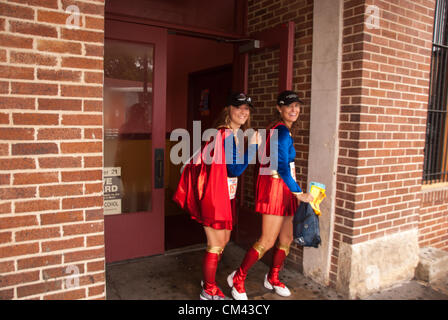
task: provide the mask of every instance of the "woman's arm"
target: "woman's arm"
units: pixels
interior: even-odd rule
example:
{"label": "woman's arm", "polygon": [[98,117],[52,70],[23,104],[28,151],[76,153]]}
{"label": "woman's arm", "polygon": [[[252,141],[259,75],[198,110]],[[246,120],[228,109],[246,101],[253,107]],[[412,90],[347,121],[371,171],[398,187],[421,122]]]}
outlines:
{"label": "woman's arm", "polygon": [[[258,145],[256,144],[249,144],[248,148],[244,154],[243,159],[238,159],[239,157],[236,145],[234,139],[234,135],[230,135],[226,139],[232,139],[232,141],[226,141],[225,145],[232,145],[232,163],[226,163],[228,177],[236,177],[241,175],[247,167],[250,162],[252,161],[256,154]],[[242,164],[241,161],[242,160]]]}
{"label": "woman's arm", "polygon": [[292,141],[289,130],[285,126],[281,125],[276,128],[278,131],[278,138],[276,142],[275,139],[271,141],[271,162],[274,156],[277,161],[277,171],[292,193],[302,193],[302,190],[295,180],[292,178],[290,168],[288,151]]}

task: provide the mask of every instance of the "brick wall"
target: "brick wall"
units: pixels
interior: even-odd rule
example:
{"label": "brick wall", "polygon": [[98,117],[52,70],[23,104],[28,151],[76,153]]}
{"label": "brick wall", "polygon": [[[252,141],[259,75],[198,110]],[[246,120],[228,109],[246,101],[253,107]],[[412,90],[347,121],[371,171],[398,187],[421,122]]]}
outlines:
{"label": "brick wall", "polygon": [[[338,264],[338,251],[340,243],[356,244],[399,232],[419,228],[419,219],[426,122],[434,11],[435,1],[423,0],[416,1],[346,0],[344,4],[344,30],[340,128],[339,132],[340,144],[337,179],[336,212],[331,271],[330,276],[333,286],[336,280]],[[367,18],[365,12],[368,4],[379,7],[380,29],[368,29],[364,23]]]}
{"label": "brick wall", "polygon": [[[0,5],[0,299],[60,299],[105,298],[105,284],[102,181],[102,111],[104,0],[77,1],[65,0],[1,0]],[[76,5],[81,12],[80,30],[68,29],[65,23],[69,15],[64,12],[68,5]],[[67,277],[75,274],[79,270],[79,286]]]}
{"label": "brick wall", "polygon": [[434,189],[425,187],[425,188],[422,192],[420,209],[419,230],[419,243],[420,247],[431,247],[448,250],[448,188],[436,188]]}
{"label": "brick wall", "polygon": [[[248,34],[254,33],[291,21],[295,21],[295,40],[294,59],[293,88],[307,104],[301,110],[299,121],[299,129],[294,138],[296,153],[296,166],[298,182],[302,189],[306,188],[307,179],[308,157],[309,123],[309,106],[311,94],[311,70],[312,48],[313,6],[313,0],[274,0],[258,1],[248,0]],[[254,128],[265,128],[276,111],[276,98],[278,93],[279,49],[265,49],[258,53],[249,55],[249,95],[254,98],[256,109],[252,123]],[[253,208],[254,178],[253,168],[249,167],[248,171],[245,175],[245,200],[247,205]],[[301,267],[302,255],[302,249],[293,245],[288,260]]]}

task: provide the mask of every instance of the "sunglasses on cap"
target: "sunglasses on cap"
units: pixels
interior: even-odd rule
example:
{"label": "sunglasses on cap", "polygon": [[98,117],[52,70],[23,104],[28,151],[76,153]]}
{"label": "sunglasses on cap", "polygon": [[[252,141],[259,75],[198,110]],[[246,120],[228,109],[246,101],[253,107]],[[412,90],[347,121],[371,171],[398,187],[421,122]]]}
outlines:
{"label": "sunglasses on cap", "polygon": [[250,97],[243,93],[234,93],[229,96],[227,105],[231,105],[237,107],[238,107],[245,104],[250,105],[248,106],[253,107],[252,103],[252,99]]}

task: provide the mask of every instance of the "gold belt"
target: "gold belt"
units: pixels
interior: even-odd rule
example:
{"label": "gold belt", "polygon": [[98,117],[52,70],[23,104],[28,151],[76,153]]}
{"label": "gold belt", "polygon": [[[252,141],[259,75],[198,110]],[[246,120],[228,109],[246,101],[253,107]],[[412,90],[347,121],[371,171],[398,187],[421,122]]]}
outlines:
{"label": "gold belt", "polygon": [[271,177],[276,179],[280,179],[281,177],[279,173],[277,172],[279,171],[273,170],[271,172]]}
{"label": "gold belt", "polygon": [[[271,170],[271,177],[277,179],[281,179],[281,177],[279,173],[277,173],[279,172],[275,170]],[[291,192],[294,194],[301,194],[304,192]]]}
{"label": "gold belt", "polygon": [[[281,177],[277,170],[270,170],[271,174],[270,175],[271,177],[276,179],[280,179]],[[260,168],[260,172],[262,169],[263,168]]]}

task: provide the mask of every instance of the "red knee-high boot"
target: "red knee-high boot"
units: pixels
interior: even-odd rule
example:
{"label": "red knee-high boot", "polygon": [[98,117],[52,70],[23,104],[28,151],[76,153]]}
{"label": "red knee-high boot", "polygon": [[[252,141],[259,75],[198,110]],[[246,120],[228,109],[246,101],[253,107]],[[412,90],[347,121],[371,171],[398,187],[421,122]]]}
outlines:
{"label": "red knee-high boot", "polygon": [[279,273],[283,266],[284,261],[289,252],[289,247],[290,246],[277,244],[277,245],[274,249],[270,270],[268,275],[267,278],[271,285],[276,286],[278,286],[284,288],[285,286],[279,279]]}
{"label": "red knee-high boot", "polygon": [[265,252],[265,248],[256,242],[248,251],[245,256],[241,265],[236,272],[233,278],[233,287],[240,293],[245,293],[245,288],[244,283],[248,272],[251,267],[260,259],[261,259]]}
{"label": "red knee-high boot", "polygon": [[207,294],[213,296],[217,295],[224,296],[221,291],[217,286],[215,280],[218,263],[223,250],[223,248],[217,247],[207,247],[203,260],[203,275],[204,283],[203,288]]}

